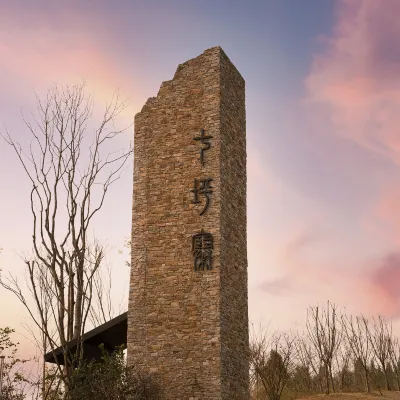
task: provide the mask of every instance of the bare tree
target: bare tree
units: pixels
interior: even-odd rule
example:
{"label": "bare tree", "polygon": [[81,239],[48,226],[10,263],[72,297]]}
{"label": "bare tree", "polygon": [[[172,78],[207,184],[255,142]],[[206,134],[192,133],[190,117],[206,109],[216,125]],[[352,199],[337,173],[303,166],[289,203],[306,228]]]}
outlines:
{"label": "bare tree", "polygon": [[386,389],[390,391],[392,390],[388,370],[388,364],[390,360],[390,349],[392,333],[391,329],[391,325],[383,318],[379,315],[378,319],[373,318],[373,327],[369,326],[365,320],[365,326],[368,334],[368,338],[371,344],[372,349],[374,354],[380,365],[383,371],[385,378]]}
{"label": "bare tree", "polygon": [[400,346],[399,339],[396,337],[391,337],[390,339],[389,352],[390,359],[395,373],[397,384],[398,390],[400,390]]}
{"label": "bare tree", "polygon": [[[297,360],[300,366],[304,369],[310,372],[314,378],[318,376],[319,372],[319,358],[311,343],[309,342],[308,337],[298,335],[296,342],[296,350]],[[320,386],[316,387],[308,387],[308,389],[322,392],[324,388],[322,383],[324,382],[320,381],[316,383]]]}
{"label": "bare tree", "polygon": [[[56,365],[47,366],[42,356],[52,349],[48,344],[44,328],[40,330],[33,329],[29,323],[22,323],[29,335],[28,338],[34,344],[40,355],[36,357],[38,373],[34,374],[36,378],[30,382],[34,390],[31,394],[32,399],[51,400],[57,400],[62,398],[62,381],[60,377],[60,372]],[[43,321],[38,315],[38,321],[47,325],[50,330],[51,316],[51,306],[50,302],[52,298],[49,294],[47,289],[48,276],[50,273],[49,269],[43,268],[43,275],[39,276],[37,280],[40,306],[43,317]],[[31,288],[28,284],[28,289],[33,298],[35,296]]]}
{"label": "bare tree", "polygon": [[[37,117],[33,116],[31,121],[23,120],[32,137],[31,145],[26,151],[8,132],[3,136],[14,150],[31,183],[30,203],[33,220],[32,242],[33,246],[33,257],[23,257],[28,273],[28,282],[33,298],[33,305],[15,277],[1,278],[2,286],[14,293],[26,308],[30,316],[43,336],[44,343],[53,351],[59,346],[63,348],[64,364],[62,377],[67,388],[73,368],[83,358],[81,341],[87,319],[91,309],[95,282],[94,278],[104,259],[104,250],[90,235],[93,218],[102,207],[110,187],[119,177],[122,169],[132,152],[131,146],[126,150],[112,151],[109,146],[115,142],[123,131],[115,128],[115,121],[126,105],[116,95],[106,109],[91,141],[87,134],[92,115],[92,99],[85,94],[84,85],[70,87],[56,87],[48,92],[44,100],[37,98]],[[77,343],[77,354],[70,354],[66,344],[74,338]],[[44,307],[44,303],[49,306],[48,314]]]}
{"label": "bare tree", "polygon": [[343,316],[342,321],[343,331],[354,357],[361,365],[364,371],[365,382],[368,393],[371,393],[370,375],[369,371],[373,352],[368,333],[368,320],[363,316],[357,316],[354,321],[353,316]]}
{"label": "bare tree", "polygon": [[340,330],[340,324],[338,319],[336,306],[328,301],[326,309],[321,311],[319,307],[311,307],[308,309],[306,326],[309,340],[319,358],[320,364],[324,371],[326,387],[326,393],[329,394],[331,389],[335,392],[335,386],[333,376],[333,361],[336,356],[338,350],[342,339],[342,334]]}
{"label": "bare tree", "polygon": [[295,351],[295,342],[294,338],[287,334],[276,334],[270,337],[266,331],[262,330],[259,334],[253,334],[250,352],[251,366],[254,377],[261,382],[265,392],[270,400],[279,400],[288,381],[294,365]]}
{"label": "bare tree", "polygon": [[337,380],[339,387],[339,391],[344,392],[349,391],[352,385],[352,381],[351,377],[350,366],[352,352],[351,348],[349,344],[346,340],[342,340],[339,348],[334,359],[338,376],[337,375]]}
{"label": "bare tree", "polygon": [[122,295],[117,309],[115,298],[112,297],[112,273],[110,264],[104,262],[101,268],[97,269],[93,277],[93,286],[91,304],[92,305],[89,311],[89,318],[93,326],[98,326],[108,321],[127,310],[123,305],[124,296]]}

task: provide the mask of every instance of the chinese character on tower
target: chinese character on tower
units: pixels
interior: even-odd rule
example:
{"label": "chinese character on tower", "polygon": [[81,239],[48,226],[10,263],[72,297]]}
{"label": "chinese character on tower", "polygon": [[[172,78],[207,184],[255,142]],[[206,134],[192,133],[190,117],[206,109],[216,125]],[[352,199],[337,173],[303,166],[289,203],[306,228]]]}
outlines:
{"label": "chinese character on tower", "polygon": [[201,233],[197,234],[192,237],[192,249],[194,260],[194,271],[205,270],[212,270],[212,259],[213,239],[212,234],[205,232],[202,229]]}

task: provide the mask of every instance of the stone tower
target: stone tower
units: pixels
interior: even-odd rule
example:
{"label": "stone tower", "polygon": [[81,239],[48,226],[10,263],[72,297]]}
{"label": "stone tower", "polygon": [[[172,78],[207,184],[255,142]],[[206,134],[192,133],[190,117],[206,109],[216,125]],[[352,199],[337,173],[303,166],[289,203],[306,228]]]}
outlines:
{"label": "stone tower", "polygon": [[245,81],[220,47],[213,47],[197,57],[179,65],[173,79],[162,84],[157,97],[149,98],[141,112],[135,116],[133,216],[132,233],[132,260],[128,320],[128,363],[135,364],[159,375],[167,399],[236,399],[245,400],[249,398],[249,365],[246,234],[246,148]]}

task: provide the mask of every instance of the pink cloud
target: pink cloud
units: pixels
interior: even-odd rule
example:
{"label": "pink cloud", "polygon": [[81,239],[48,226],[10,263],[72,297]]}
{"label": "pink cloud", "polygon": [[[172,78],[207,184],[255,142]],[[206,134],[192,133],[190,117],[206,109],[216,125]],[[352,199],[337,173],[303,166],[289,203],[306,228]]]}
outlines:
{"label": "pink cloud", "polygon": [[285,296],[294,294],[298,295],[303,294],[322,295],[327,295],[331,288],[340,284],[340,277],[342,277],[343,267],[325,263],[321,263],[317,261],[316,253],[320,253],[319,245],[324,237],[311,229],[307,229],[294,236],[282,247],[281,256],[281,264],[283,268],[283,275],[274,279],[265,281],[259,285],[260,289],[276,296]]}
{"label": "pink cloud", "polygon": [[370,276],[371,284],[377,289],[379,296],[379,301],[382,303],[386,303],[385,315],[399,317],[400,315],[400,294],[398,289],[400,280],[400,253],[392,253],[394,254],[389,254],[383,258],[379,266],[371,272]]}
{"label": "pink cloud", "polygon": [[388,0],[383,4],[374,0],[341,0],[338,9],[338,20],[331,38],[323,39],[325,50],[315,56],[310,73],[306,80],[306,86],[308,93],[308,103],[328,110],[335,133],[343,136],[395,162],[400,164],[400,115],[398,111],[400,107],[400,51],[398,45],[400,38],[400,25],[397,18],[400,13],[400,2],[396,0]]}
{"label": "pink cloud", "polygon": [[379,259],[370,261],[370,269],[364,276],[364,282],[375,307],[380,305],[383,314],[392,317],[400,317],[400,296],[398,288],[400,280],[400,253],[396,253],[400,243],[400,218],[399,214],[400,198],[400,191],[395,182],[391,186],[383,188],[375,208],[371,214],[365,218],[369,231],[378,239],[382,238],[387,242],[387,247],[396,249],[396,252],[389,252]]}
{"label": "pink cloud", "polygon": [[297,255],[301,251],[306,249],[314,244],[322,240],[322,235],[315,231],[308,229],[293,238],[286,246],[284,251],[286,256],[290,258],[293,255]]}
{"label": "pink cloud", "polygon": [[279,278],[265,281],[259,285],[259,289],[275,296],[290,296],[296,290],[293,286],[292,281],[288,277]]}
{"label": "pink cloud", "polygon": [[399,213],[400,201],[400,191],[398,182],[392,182],[391,185],[388,185],[381,188],[374,208],[371,213],[364,218],[363,225],[368,231],[378,239],[382,239],[386,241],[386,243],[394,247],[398,247],[400,244],[400,217]]}
{"label": "pink cloud", "polygon": [[[311,255],[316,253],[323,237],[319,235],[310,235],[309,230],[306,231],[292,238],[284,248],[281,261],[284,273],[279,277],[267,280],[258,285],[258,289],[264,292],[277,297],[291,297],[307,299],[309,305],[317,304],[329,300],[334,302],[341,307],[346,307],[349,312],[355,314],[363,313],[368,316],[381,315],[390,318],[400,318],[400,295],[398,291],[398,284],[400,280],[400,254],[391,253],[377,259],[360,262],[356,265],[343,259],[343,257],[331,258],[326,254],[319,263],[314,257],[307,257],[305,250],[309,250]],[[294,243],[299,245],[293,246]]]}
{"label": "pink cloud", "polygon": [[[319,134],[337,135],[345,138],[398,166],[400,161],[400,52],[398,44],[400,40],[400,25],[397,20],[400,13],[400,2],[396,0],[388,0],[383,3],[373,0],[339,0],[337,10],[337,20],[331,36],[321,40],[324,49],[314,57],[311,70],[305,81],[307,94],[305,103],[314,119],[323,118],[326,129]],[[387,248],[397,248],[400,243],[400,220],[398,211],[400,203],[400,193],[392,179],[389,186],[385,186],[380,176],[371,173],[370,177],[379,189],[377,202],[368,215],[363,215],[362,227],[369,233],[371,241],[383,241],[383,255],[373,260],[339,263],[327,259],[322,266],[307,260],[302,261],[310,279],[316,287],[324,284],[336,288],[337,292],[342,292],[341,299],[365,312],[393,317],[400,317],[400,297],[397,293],[396,286],[400,280],[400,257],[394,253],[388,253]],[[371,193],[371,198],[375,197],[378,193]],[[295,281],[301,281],[301,277],[296,277]],[[297,275],[295,269],[291,274]]]}
{"label": "pink cloud", "polygon": [[109,43],[105,43],[103,36],[94,34],[98,30],[90,18],[82,24],[82,16],[78,9],[68,8],[64,10],[45,10],[14,7],[4,10],[0,15],[0,77],[4,93],[9,92],[31,93],[36,89],[40,94],[56,83],[67,84],[80,84],[83,80],[87,82],[88,92],[102,105],[111,99],[116,90],[120,90],[121,96],[125,98],[131,98],[131,104],[123,116],[132,121],[141,104],[143,95],[140,81],[124,69],[124,65],[120,60],[126,55],[115,53]]}

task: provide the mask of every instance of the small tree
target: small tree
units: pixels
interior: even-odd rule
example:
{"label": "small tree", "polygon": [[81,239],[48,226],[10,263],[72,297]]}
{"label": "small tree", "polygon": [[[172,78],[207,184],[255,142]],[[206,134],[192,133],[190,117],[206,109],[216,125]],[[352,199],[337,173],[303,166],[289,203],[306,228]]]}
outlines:
{"label": "small tree", "polygon": [[286,387],[294,366],[294,361],[295,343],[293,338],[286,334],[275,334],[270,338],[264,330],[260,335],[253,335],[251,343],[250,355],[252,372],[261,382],[265,392],[270,400],[279,400],[285,387]]}
{"label": "small tree", "polygon": [[391,327],[386,320],[385,321],[380,315],[377,319],[373,318],[373,323],[372,327],[366,324],[368,337],[374,354],[379,364],[384,376],[386,389],[390,392],[392,390],[391,381],[389,374],[388,365],[390,361],[390,350],[392,333],[391,332]]}
{"label": "small tree", "polygon": [[0,328],[0,356],[4,356],[3,378],[1,388],[2,386],[1,400],[22,400],[26,398],[26,386],[30,383],[24,373],[23,368],[24,364],[30,360],[20,359],[17,355],[18,351],[17,347],[19,343],[13,341],[11,336],[15,331],[8,327]]}
{"label": "small tree", "polygon": [[351,391],[353,384],[352,386],[353,375],[350,370],[351,353],[351,349],[346,341],[342,341],[342,344],[335,358],[337,374],[336,379],[337,382],[336,385],[341,392],[347,392]]}
{"label": "small tree", "polygon": [[72,388],[69,393],[69,400],[157,400],[162,398],[161,391],[156,378],[149,374],[144,373],[132,367],[126,366],[122,349],[117,350],[114,354],[110,355],[103,349],[103,353],[101,362],[94,362],[86,363],[74,371],[72,382]]}
{"label": "small tree", "polygon": [[369,368],[373,352],[368,333],[368,321],[365,316],[356,317],[354,320],[352,316],[343,317],[342,318],[342,325],[344,333],[354,358],[363,372],[365,380],[366,388],[369,394],[371,392],[370,375]]}
{"label": "small tree", "polygon": [[323,383],[323,379],[319,379],[320,375],[319,367],[320,367],[319,357],[314,347],[310,342],[309,336],[303,336],[298,335],[296,342],[296,351],[297,359],[300,365],[306,370],[310,371],[310,390],[314,392],[323,392],[324,388]]}
{"label": "small tree", "polygon": [[307,318],[307,329],[308,337],[318,357],[320,365],[323,368],[324,372],[326,388],[326,394],[330,393],[331,388],[334,393],[335,389],[333,374],[333,362],[336,357],[342,338],[342,333],[340,329],[339,319],[336,306],[328,301],[326,309],[321,310],[318,306],[309,308]]}
{"label": "small tree", "polygon": [[[353,368],[354,372],[353,373],[354,387],[356,392],[364,392],[367,384],[366,381],[365,369],[363,363],[363,361],[359,358],[354,358],[353,361]],[[370,366],[368,366],[368,380],[371,391],[371,386],[370,382],[371,378],[370,373]]]}
{"label": "small tree", "polygon": [[400,346],[399,339],[396,337],[390,337],[389,353],[390,359],[394,373],[397,384],[398,390],[400,390]]}
{"label": "small tree", "polygon": [[297,394],[295,395],[302,394],[311,394],[313,391],[313,384],[312,379],[309,368],[301,364],[297,364],[294,368],[293,374],[291,376],[288,385],[290,385],[290,390]]}

